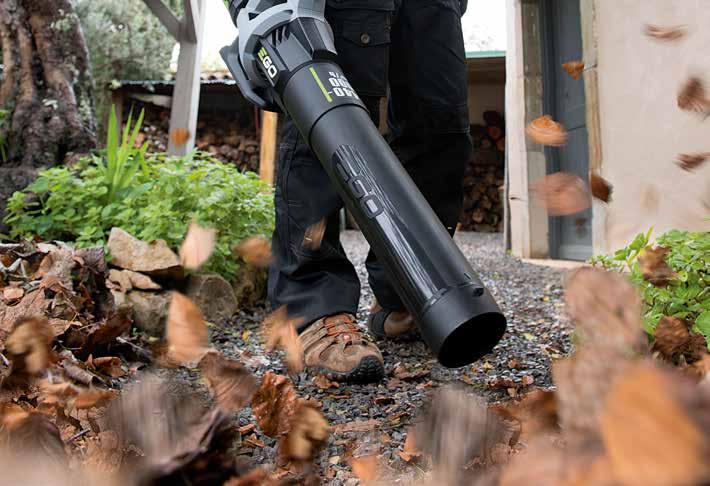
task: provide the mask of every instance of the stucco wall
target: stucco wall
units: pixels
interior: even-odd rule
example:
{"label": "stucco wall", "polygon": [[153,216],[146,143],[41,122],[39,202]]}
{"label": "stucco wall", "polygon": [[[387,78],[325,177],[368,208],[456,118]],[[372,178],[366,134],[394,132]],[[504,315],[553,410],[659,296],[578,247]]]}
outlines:
{"label": "stucco wall", "polygon": [[[710,91],[710,0],[596,0],[599,93],[602,154],[602,176],[614,185],[613,201],[606,210],[595,211],[595,218],[604,218],[603,238],[595,238],[596,251],[610,251],[625,245],[634,235],[653,226],[657,235],[671,228],[710,230],[710,167],[710,163],[691,173],[681,170],[674,162],[677,155],[684,152],[710,152],[710,119],[703,122],[698,116],[678,110],[676,96],[680,86],[692,75],[700,77]],[[689,37],[677,42],[660,42],[646,37],[641,31],[645,23],[664,25],[688,25]]]}

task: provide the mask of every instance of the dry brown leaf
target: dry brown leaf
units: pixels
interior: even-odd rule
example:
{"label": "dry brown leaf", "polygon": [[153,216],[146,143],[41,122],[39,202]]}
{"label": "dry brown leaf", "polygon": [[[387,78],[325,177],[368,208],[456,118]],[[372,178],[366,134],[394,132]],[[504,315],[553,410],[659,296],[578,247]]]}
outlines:
{"label": "dry brown leaf", "polygon": [[710,111],[710,100],[708,97],[702,82],[699,78],[692,77],[684,84],[679,93],[677,99],[678,107],[686,111],[690,111],[705,114]]}
{"label": "dry brown leaf", "polygon": [[174,128],[171,132],[170,136],[172,141],[176,146],[180,147],[185,145],[190,137],[190,131],[185,128]]}
{"label": "dry brown leaf", "polygon": [[584,335],[584,344],[600,343],[619,349],[636,349],[644,339],[641,322],[641,300],[635,287],[623,276],[616,273],[588,267],[576,270],[568,277],[565,287],[565,299],[568,314]]}
{"label": "dry brown leaf", "polygon": [[419,379],[430,375],[430,370],[422,369],[416,369],[412,371],[406,367],[403,363],[398,363],[393,370],[393,374],[395,378],[406,381]]}
{"label": "dry brown leaf", "polygon": [[107,405],[112,400],[118,396],[118,392],[114,390],[106,390],[93,388],[81,392],[70,402],[73,407],[78,410],[83,410],[93,408],[101,408]]}
{"label": "dry brown leaf", "polygon": [[246,263],[265,268],[269,266],[273,260],[270,242],[266,239],[262,237],[249,237],[234,248],[235,253],[241,257]]}
{"label": "dry brown leaf", "polygon": [[668,41],[675,41],[684,38],[687,33],[687,26],[679,26],[663,27],[651,24],[645,24],[644,33],[648,36],[659,40]]}
{"label": "dry brown leaf", "polygon": [[646,248],[640,255],[638,259],[641,272],[645,280],[659,287],[664,287],[668,285],[671,280],[675,279],[677,275],[673,269],[668,266],[665,259],[670,250],[669,248],[659,247],[654,248]]}
{"label": "dry brown leaf", "polygon": [[683,370],[687,375],[695,379],[696,381],[707,384],[710,373],[710,355],[706,354],[702,359],[694,363],[688,367]]}
{"label": "dry brown leaf", "polygon": [[298,398],[291,382],[287,377],[268,372],[264,376],[260,387],[255,394],[252,400],[252,408],[258,424],[264,434],[273,438],[285,433],[290,429],[290,421],[296,410]]}
{"label": "dry brown leaf", "polygon": [[535,196],[546,208],[548,212],[551,216],[560,216],[576,214],[590,207],[591,203],[590,195],[585,183],[579,176],[570,173],[560,172],[548,175],[534,183],[532,189]]}
{"label": "dry brown leaf", "polygon": [[63,407],[72,399],[78,395],[81,391],[79,388],[68,382],[54,383],[44,380],[39,384],[43,397],[42,404],[46,406],[57,407]]}
{"label": "dry brown leaf", "polygon": [[678,155],[677,160],[677,165],[684,170],[688,171],[692,171],[698,168],[710,158],[710,152],[704,152],[706,153],[682,154]]}
{"label": "dry brown leaf", "polygon": [[613,186],[607,181],[597,174],[593,172],[590,175],[590,187],[592,196],[601,201],[607,203],[609,202],[613,191]]}
{"label": "dry brown leaf", "polygon": [[23,297],[25,293],[23,289],[19,287],[6,287],[3,291],[3,300],[7,303],[12,303],[19,300]]}
{"label": "dry brown leaf", "polygon": [[277,486],[283,483],[271,475],[266,469],[261,468],[251,469],[248,473],[230,479],[224,483],[224,486]]}
{"label": "dry brown leaf", "polygon": [[707,355],[707,345],[703,336],[698,334],[691,334],[688,324],[686,321],[673,317],[665,316],[660,319],[657,325],[654,334],[655,340],[654,345],[654,349],[660,352],[663,357],[674,362],[682,355],[688,363],[692,363],[701,359]]}
{"label": "dry brown leaf", "polygon": [[710,479],[710,464],[707,460],[707,430],[703,430],[692,418],[682,397],[687,395],[693,406],[701,406],[698,394],[693,387],[676,376],[658,369],[648,362],[636,366],[620,378],[611,388],[601,418],[601,431],[614,474],[620,484],[659,486],[664,485],[701,484]]}
{"label": "dry brown leaf", "polygon": [[329,425],[317,404],[311,401],[299,399],[297,407],[293,416],[290,421],[290,429],[281,442],[280,451],[283,457],[290,460],[305,461],[313,459],[318,451],[327,441],[329,434]]}
{"label": "dry brown leaf", "polygon": [[575,80],[579,80],[582,76],[585,68],[585,63],[581,61],[572,61],[563,64],[562,66],[567,73]]}
{"label": "dry brown leaf", "polygon": [[126,373],[121,366],[121,359],[117,357],[104,357],[94,358],[90,356],[89,360],[87,360],[87,365],[92,369],[100,373],[113,378],[118,378],[126,375]]}
{"label": "dry brown leaf", "polygon": [[547,146],[560,147],[566,144],[568,138],[568,134],[566,130],[560,123],[555,122],[550,115],[545,115],[531,122],[526,129],[527,134],[534,142]]}
{"label": "dry brown leaf", "polygon": [[205,353],[209,343],[207,327],[202,314],[198,307],[187,297],[177,292],[173,292],[172,299],[169,309],[166,327],[166,335],[168,346],[168,352],[171,358],[180,363],[187,363],[199,361]]}
{"label": "dry brown leaf", "polygon": [[6,430],[6,439],[12,446],[11,452],[15,454],[38,454],[42,461],[50,461],[59,464],[66,464],[67,456],[59,429],[50,419],[47,415],[37,412],[28,414],[23,418],[14,421]]}
{"label": "dry brown leaf", "polygon": [[353,457],[350,462],[353,472],[357,478],[364,482],[375,481],[379,476],[379,463],[376,455],[366,455],[368,456]]}
{"label": "dry brown leaf", "polygon": [[214,250],[216,242],[216,230],[205,228],[193,222],[189,226],[187,233],[179,252],[180,260],[182,266],[188,269],[195,270],[199,269],[210,257]]}
{"label": "dry brown leaf", "polygon": [[12,362],[12,374],[23,374],[36,375],[44,371],[50,363],[51,357],[51,345],[54,338],[54,334],[45,317],[32,317],[18,322],[7,338],[5,345],[8,359]]}
{"label": "dry brown leaf", "polygon": [[526,375],[522,377],[521,381],[521,385],[524,386],[529,386],[533,384],[534,384],[534,379],[533,377],[529,375]]}
{"label": "dry brown leaf", "polygon": [[559,424],[557,398],[553,391],[539,390],[535,390],[525,395],[519,402],[514,402],[504,405],[509,414],[521,423],[521,435],[523,442],[528,442],[534,437],[539,435],[555,433],[559,431]]}
{"label": "dry brown leaf", "polygon": [[304,320],[300,318],[289,318],[286,307],[282,306],[267,317],[262,324],[262,334],[267,351],[271,352],[278,348],[286,353],[286,363],[288,368],[291,373],[298,373],[304,369],[303,348],[296,329]]}
{"label": "dry brown leaf", "polygon": [[418,450],[415,435],[414,429],[410,429],[405,440],[402,451],[398,451],[398,455],[406,462],[410,462],[414,461],[418,459],[422,456],[422,452]]}
{"label": "dry brown leaf", "polygon": [[322,242],[326,229],[326,219],[324,218],[318,222],[308,227],[305,232],[303,242],[303,247],[314,251],[320,249]]}
{"label": "dry brown leaf", "polygon": [[219,405],[227,412],[236,412],[240,410],[250,402],[258,387],[255,377],[240,363],[229,359],[216,352],[209,352],[201,360],[199,366],[203,375]]}
{"label": "dry brown leaf", "polygon": [[321,390],[327,390],[331,388],[339,388],[339,383],[332,381],[323,375],[318,375],[313,379],[313,383]]}

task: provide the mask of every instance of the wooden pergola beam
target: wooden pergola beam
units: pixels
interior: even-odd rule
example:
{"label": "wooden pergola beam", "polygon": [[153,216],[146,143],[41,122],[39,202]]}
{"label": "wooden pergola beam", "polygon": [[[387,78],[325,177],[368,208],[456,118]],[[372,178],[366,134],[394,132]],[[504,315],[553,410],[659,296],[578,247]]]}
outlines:
{"label": "wooden pergola beam", "polygon": [[151,11],[160,21],[170,34],[178,42],[180,37],[181,24],[170,9],[160,0],[144,0],[145,3]]}
{"label": "wooden pergola beam", "polygon": [[198,34],[197,30],[197,26],[200,25],[201,15],[205,12],[200,12],[200,7],[198,4],[198,0],[184,0],[185,18],[183,24],[183,33],[182,37],[189,42],[196,43]]}

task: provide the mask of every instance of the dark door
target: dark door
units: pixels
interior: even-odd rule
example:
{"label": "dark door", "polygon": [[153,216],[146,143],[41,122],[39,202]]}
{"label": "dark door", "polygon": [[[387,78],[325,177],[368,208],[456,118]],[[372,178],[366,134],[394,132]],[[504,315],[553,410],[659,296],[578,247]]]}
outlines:
{"label": "dark door", "polygon": [[[543,48],[543,86],[545,111],[565,126],[569,133],[568,143],[563,148],[551,148],[547,149],[548,173],[564,171],[579,175],[584,181],[588,180],[589,157],[586,123],[586,113],[584,80],[574,80],[562,67],[565,62],[583,60],[583,49],[581,31],[580,0],[543,0],[542,30]],[[552,258],[576,260],[585,260],[592,255],[592,231],[591,222],[592,216],[591,209],[571,216],[550,218],[550,253]]]}

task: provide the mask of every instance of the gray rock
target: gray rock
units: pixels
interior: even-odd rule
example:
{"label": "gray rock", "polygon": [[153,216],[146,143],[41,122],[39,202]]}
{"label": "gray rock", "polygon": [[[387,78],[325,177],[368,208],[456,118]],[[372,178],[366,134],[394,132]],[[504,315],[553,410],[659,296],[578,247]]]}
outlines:
{"label": "gray rock", "polygon": [[161,337],[164,333],[166,320],[171,299],[171,292],[151,292],[134,290],[125,295],[125,304],[132,309],[134,323],[136,327],[151,336]]}
{"label": "gray rock", "polygon": [[107,245],[111,259],[110,264],[115,267],[143,273],[153,276],[159,276],[181,278],[183,273],[178,256],[170,249],[164,240],[159,240],[149,243],[139,240],[120,228],[112,228]]}
{"label": "gray rock", "polygon": [[223,278],[216,274],[206,274],[204,275],[193,275],[189,276],[186,292],[188,297],[200,308],[206,320],[211,321],[219,321],[230,317],[238,310],[238,304],[232,286]]}
{"label": "gray rock", "polygon": [[253,265],[244,264],[239,270],[237,276],[233,285],[234,291],[239,308],[249,308],[262,301],[266,298],[267,290],[267,273],[266,269],[259,268]]}

